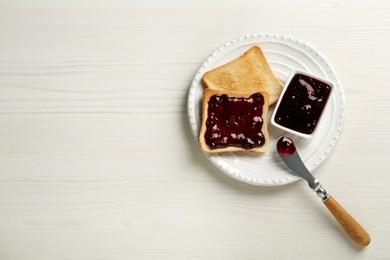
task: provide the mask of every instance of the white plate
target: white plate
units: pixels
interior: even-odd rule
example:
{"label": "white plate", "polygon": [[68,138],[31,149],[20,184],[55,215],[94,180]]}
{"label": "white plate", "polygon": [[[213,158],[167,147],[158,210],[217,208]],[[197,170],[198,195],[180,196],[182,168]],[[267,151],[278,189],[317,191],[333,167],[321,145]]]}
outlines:
{"label": "white plate", "polygon": [[[294,140],[301,157],[308,169],[312,172],[321,164],[328,155],[342,132],[345,114],[345,102],[344,93],[341,83],[332,66],[322,54],[311,45],[301,40],[291,37],[278,34],[267,33],[267,34],[261,33],[241,36],[230,41],[220,46],[206,59],[193,79],[188,96],[188,113],[191,129],[196,140],[198,140],[201,118],[201,104],[203,89],[201,82],[202,77],[205,72],[224,64],[238,57],[253,45],[257,45],[261,47],[273,71],[283,85],[291,71],[295,69],[307,72],[331,81],[335,84],[331,99],[325,110],[315,135],[310,139],[304,139],[296,136],[288,135]],[[205,154],[213,164],[226,174],[241,181],[255,185],[272,186],[288,184],[300,179],[290,173],[279,157],[276,150],[276,140],[285,133],[269,124],[269,130],[271,141],[268,151],[264,154],[244,153],[224,153],[212,155]],[[269,109],[269,118],[273,112],[273,108]]]}

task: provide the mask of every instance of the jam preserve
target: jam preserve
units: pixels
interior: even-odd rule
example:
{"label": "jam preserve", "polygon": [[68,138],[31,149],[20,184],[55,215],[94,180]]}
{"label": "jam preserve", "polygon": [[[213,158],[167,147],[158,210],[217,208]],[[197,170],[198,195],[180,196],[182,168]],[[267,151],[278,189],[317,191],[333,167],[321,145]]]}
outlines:
{"label": "jam preserve", "polygon": [[277,124],[304,134],[312,134],[316,127],[331,92],[331,86],[324,82],[302,74],[296,74],[291,80],[283,96],[275,115],[274,120]]}
{"label": "jam preserve", "polygon": [[226,94],[220,95],[212,95],[208,102],[208,117],[206,121],[206,128],[205,137],[206,143],[211,149],[224,148],[230,146],[239,147],[245,149],[249,149],[262,146],[265,142],[265,138],[261,130],[263,125],[263,113],[264,97],[260,93],[256,93],[247,98],[241,97],[230,97]]}
{"label": "jam preserve", "polygon": [[285,136],[281,136],[283,137],[280,137],[277,143],[277,149],[279,154],[286,156],[290,156],[294,154],[296,150],[293,140],[290,138]]}

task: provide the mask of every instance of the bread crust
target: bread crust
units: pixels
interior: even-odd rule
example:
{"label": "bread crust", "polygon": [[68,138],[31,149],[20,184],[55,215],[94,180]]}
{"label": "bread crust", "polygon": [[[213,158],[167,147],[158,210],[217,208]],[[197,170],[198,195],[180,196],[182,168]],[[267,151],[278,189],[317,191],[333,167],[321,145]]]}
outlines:
{"label": "bread crust", "polygon": [[[203,94],[202,111],[202,116],[201,127],[199,137],[199,143],[202,150],[208,153],[236,152],[247,152],[264,153],[267,149],[269,145],[270,141],[268,130],[267,121],[268,110],[269,104],[269,96],[267,92],[262,92],[256,91],[258,92],[238,93],[240,94],[229,92],[229,93],[218,91],[211,89],[205,89]],[[232,146],[224,148],[212,149],[206,144],[205,137],[206,127],[206,123],[208,116],[208,102],[213,94],[223,95],[221,94],[226,94],[230,97],[248,97],[255,93],[261,93],[264,98],[263,112],[262,116],[263,120],[263,124],[261,130],[265,138],[265,142],[263,146],[259,147],[255,147],[250,149],[246,149]]]}
{"label": "bread crust", "polygon": [[253,93],[260,92],[262,93],[267,92],[269,95],[269,101],[270,105],[275,104],[279,97],[283,87],[272,71],[263,52],[259,46],[253,46],[243,54],[237,58],[223,65],[205,73],[203,76],[203,82],[206,87],[219,91],[227,93]]}

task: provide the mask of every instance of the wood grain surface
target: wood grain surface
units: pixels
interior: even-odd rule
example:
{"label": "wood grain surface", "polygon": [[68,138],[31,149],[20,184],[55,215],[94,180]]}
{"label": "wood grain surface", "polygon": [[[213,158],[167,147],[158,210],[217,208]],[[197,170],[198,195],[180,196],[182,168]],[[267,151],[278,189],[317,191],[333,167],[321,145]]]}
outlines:
{"label": "wood grain surface", "polygon": [[[0,259],[310,259],[390,259],[389,193],[390,99],[390,4],[386,1],[231,1],[153,1],[87,0],[51,1],[47,0],[9,1],[0,1]],[[227,177],[209,163],[199,150],[191,134],[186,113],[186,97],[192,78],[205,58],[219,45],[237,36],[256,32],[276,32],[295,36],[313,44],[332,62],[344,86],[347,103],[346,121],[341,137],[332,153],[316,172],[325,187],[371,234],[371,245],[363,249],[356,246],[311,190],[301,181],[282,187],[266,188],[247,185]]]}

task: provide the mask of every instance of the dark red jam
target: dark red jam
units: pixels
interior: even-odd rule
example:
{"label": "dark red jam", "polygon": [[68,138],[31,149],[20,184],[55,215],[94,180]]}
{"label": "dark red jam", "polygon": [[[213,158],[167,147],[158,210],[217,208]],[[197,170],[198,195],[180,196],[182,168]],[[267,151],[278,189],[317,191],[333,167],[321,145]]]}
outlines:
{"label": "dark red jam", "polygon": [[206,143],[211,149],[224,148],[230,146],[239,147],[245,149],[249,149],[262,146],[265,142],[265,138],[261,130],[263,125],[263,113],[264,97],[259,93],[254,93],[249,98],[237,97],[230,97],[226,94],[220,95],[213,95],[208,102],[208,117],[206,123],[206,128],[205,137]]}
{"label": "dark red jam", "polygon": [[306,134],[311,134],[315,129],[331,92],[331,87],[326,83],[302,74],[296,74],[292,79],[283,96],[274,119],[276,123],[287,128]]}
{"label": "dark red jam", "polygon": [[277,149],[279,154],[282,155],[286,156],[290,156],[295,153],[296,149],[292,139],[288,138],[290,137],[283,136],[281,137],[280,137],[277,143]]}

